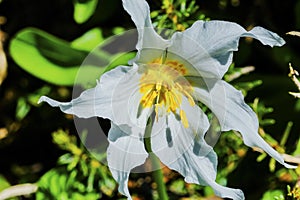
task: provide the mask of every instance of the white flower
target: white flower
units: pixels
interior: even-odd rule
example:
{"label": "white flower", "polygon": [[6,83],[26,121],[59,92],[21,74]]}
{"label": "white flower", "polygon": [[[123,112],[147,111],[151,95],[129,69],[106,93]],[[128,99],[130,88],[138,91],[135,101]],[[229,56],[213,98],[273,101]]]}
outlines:
{"label": "white flower", "polygon": [[261,148],[280,163],[287,167],[292,167],[284,162],[283,158],[258,135],[258,121],[256,115],[244,101],[241,93],[221,79],[232,62],[233,52],[237,50],[240,37],[251,37],[259,40],[262,44],[272,46],[282,46],[285,42],[278,35],[260,27],[255,27],[251,31],[247,31],[237,24],[223,21],[197,21],[188,29],[183,32],[175,32],[169,40],[164,39],[154,31],[150,18],[149,5],[143,0],[123,0],[124,8],[130,15],[138,30],[137,57],[131,62],[131,66],[120,66],[104,74],[101,78],[96,87],[85,91],[77,98],[67,103],[58,102],[46,97],[41,97],[40,102],[45,101],[52,106],[58,106],[63,112],[73,114],[79,117],[86,118],[96,116],[110,119],[112,123],[108,134],[109,146],[107,150],[108,164],[114,178],[119,184],[119,191],[131,199],[127,186],[129,174],[132,169],[144,163],[149,154],[145,149],[144,136],[148,119],[151,118],[153,124],[150,135],[152,152],[167,166],[183,175],[186,182],[212,186],[216,195],[236,199],[244,199],[243,191],[222,186],[215,182],[217,163],[217,157],[214,151],[204,140],[204,136],[210,126],[207,117],[197,104],[202,101],[215,115],[219,121],[222,131],[235,130],[240,132],[247,146]]}

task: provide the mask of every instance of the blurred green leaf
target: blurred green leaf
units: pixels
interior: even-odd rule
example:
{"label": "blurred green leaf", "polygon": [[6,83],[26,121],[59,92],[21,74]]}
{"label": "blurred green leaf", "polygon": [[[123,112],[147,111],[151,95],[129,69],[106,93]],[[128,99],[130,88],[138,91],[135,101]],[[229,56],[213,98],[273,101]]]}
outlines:
{"label": "blurred green leaf", "polygon": [[300,137],[297,142],[297,145],[295,150],[292,155],[297,156],[299,156],[300,154]]}
{"label": "blurred green leaf", "polygon": [[[86,88],[95,86],[97,80],[103,73],[112,69],[120,65],[127,65],[128,61],[135,56],[135,52],[131,52],[125,53],[114,49],[114,52],[110,52],[110,45],[114,46],[120,39],[119,37],[113,37],[104,41],[100,29],[93,29],[71,43],[60,39],[41,30],[33,28],[27,28],[16,34],[16,36],[11,40],[9,48],[10,53],[15,62],[22,68],[36,77],[53,84],[67,86],[71,86],[75,84],[79,84]],[[87,52],[92,50],[92,52]]]}
{"label": "blurred green leaf", "polygon": [[11,186],[10,184],[3,175],[0,174],[0,191],[1,191]]}
{"label": "blurred green leaf", "polygon": [[99,28],[93,28],[84,34],[80,37],[71,42],[71,47],[81,50],[91,51],[98,45],[102,42],[104,41],[103,35],[102,34],[102,30]]}
{"label": "blurred green leaf", "polygon": [[100,198],[101,194],[92,190],[88,192],[85,185],[82,183],[82,179],[77,174],[76,170],[74,170],[70,173],[63,167],[61,167],[52,169],[42,176],[42,177],[38,183],[39,188],[36,194],[36,200],[49,200],[53,199],[64,200],[72,200],[76,199],[81,200],[83,199],[96,200]]}
{"label": "blurred green leaf", "polygon": [[51,90],[52,89],[48,86],[44,86],[34,92],[28,95],[27,98],[28,103],[32,104],[30,105],[38,106],[38,103],[37,103],[39,99],[42,95],[48,95]]}
{"label": "blurred green leaf", "polygon": [[[10,53],[15,62],[22,68],[33,75],[45,81],[58,85],[73,86],[75,79],[76,83],[83,84],[88,81],[98,79],[104,70],[104,67],[101,68],[101,63],[108,63],[108,58],[103,57],[101,58],[94,56],[93,63],[87,63],[82,67],[82,63],[89,53],[85,51],[72,48],[70,44],[67,42],[38,29],[32,28],[26,28],[16,34],[16,36],[11,40],[9,48]],[[81,71],[81,75],[79,79],[76,78],[79,68]]]}
{"label": "blurred green leaf", "polygon": [[260,80],[253,80],[255,81],[247,82],[238,82],[233,85],[237,88],[237,89],[242,91],[243,95],[246,96],[248,91],[249,91],[256,87],[261,85],[263,82]]}
{"label": "blurred green leaf", "polygon": [[284,199],[284,195],[283,191],[279,190],[269,190],[271,191],[267,191],[266,194],[265,192],[261,200],[284,200],[285,198]]}
{"label": "blurred green leaf", "polygon": [[73,1],[74,7],[74,20],[79,24],[81,24],[87,21],[94,13],[96,9],[98,2],[98,0],[75,0]]}
{"label": "blurred green leaf", "polygon": [[21,97],[18,99],[16,111],[16,117],[18,121],[19,119],[19,121],[26,117],[26,116],[30,110],[31,107],[30,106],[27,102],[25,98]]}
{"label": "blurred green leaf", "polygon": [[186,191],[185,183],[182,179],[178,179],[178,180],[173,181],[171,185],[170,186],[170,191],[171,191],[176,194],[180,195],[184,195],[187,194],[187,189]]}
{"label": "blurred green leaf", "polygon": [[134,58],[136,54],[135,52],[130,52],[126,53],[121,53],[114,56],[114,60],[113,58],[112,61],[106,68],[104,72],[104,73],[113,69],[117,66],[123,65],[127,65],[128,60],[130,60]]}

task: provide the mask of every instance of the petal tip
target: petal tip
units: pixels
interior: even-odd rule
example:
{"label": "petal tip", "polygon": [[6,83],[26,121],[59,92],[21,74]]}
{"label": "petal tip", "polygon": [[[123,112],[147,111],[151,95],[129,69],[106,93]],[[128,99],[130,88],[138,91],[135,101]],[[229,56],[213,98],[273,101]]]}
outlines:
{"label": "petal tip", "polygon": [[60,104],[60,102],[54,100],[46,96],[41,96],[39,100],[38,99],[38,104],[43,103],[41,102],[46,102],[47,103],[51,106],[54,107],[58,107]]}
{"label": "petal tip", "polygon": [[296,169],[298,166],[285,163],[283,163],[284,167],[288,168],[289,169]]}
{"label": "petal tip", "polygon": [[41,96],[38,101],[37,103],[39,104],[43,102],[47,102],[47,101],[49,98],[45,96]]}

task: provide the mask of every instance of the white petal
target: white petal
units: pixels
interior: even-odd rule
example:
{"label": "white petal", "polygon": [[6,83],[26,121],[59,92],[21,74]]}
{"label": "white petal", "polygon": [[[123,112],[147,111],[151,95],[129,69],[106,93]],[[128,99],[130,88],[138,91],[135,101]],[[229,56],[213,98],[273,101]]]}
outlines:
{"label": "white petal", "polygon": [[[177,161],[168,165],[168,167],[177,171],[182,174],[185,178],[185,182],[199,184],[209,186],[214,190],[215,195],[225,198],[228,198],[236,200],[244,200],[244,195],[242,191],[238,189],[229,188],[229,187],[222,186],[215,182],[216,170],[215,166],[217,165],[217,157],[215,153],[212,149],[205,157],[195,154],[194,148],[192,145]],[[204,151],[209,151],[209,146],[203,147],[206,145],[204,140],[197,145],[202,145],[201,148],[208,148]]]}
{"label": "white petal", "polygon": [[113,91],[114,86],[115,88],[115,83],[123,77],[125,73],[127,73],[131,68],[129,67],[121,66],[106,73],[101,77],[100,82],[97,83],[96,87],[89,89],[85,91],[77,98],[69,102],[59,102],[51,99],[47,97],[43,96],[39,99],[39,103],[42,102],[46,102],[50,105],[54,107],[58,107],[64,112],[69,114],[73,114],[79,117],[84,118],[88,118],[96,116],[106,118],[112,119],[112,111],[111,106]]}
{"label": "white petal", "polygon": [[140,57],[141,52],[139,52],[143,49],[154,49],[165,50],[169,43],[170,42],[166,40],[157,34],[152,25],[152,23],[150,17],[150,10],[149,6],[145,0],[123,0],[123,4],[124,8],[129,14],[131,17],[137,28],[138,34],[138,42],[136,46],[136,47],[138,51],[136,58],[133,60],[138,60]]}
{"label": "white petal", "polygon": [[145,0],[135,1],[137,0],[123,0],[123,5],[124,9],[128,12],[132,19],[138,29],[142,29],[146,27],[152,27],[152,23],[150,17],[150,10],[149,6]]}
{"label": "white petal", "polygon": [[83,92],[78,98],[74,99],[70,102],[59,102],[44,96],[40,98],[39,103],[44,101],[55,107],[60,107],[61,110],[66,113],[75,115],[82,118],[87,118],[95,116],[111,119],[116,125],[126,124],[131,127],[136,126],[141,127],[145,127],[151,109],[147,109],[139,110],[139,105],[141,97],[139,90],[139,80],[141,75],[138,72],[138,66],[134,65],[133,67],[120,66],[102,75],[100,81],[95,88],[89,89]]}
{"label": "white petal", "polygon": [[204,113],[196,106],[194,107],[190,106],[187,100],[183,100],[182,106],[187,114],[187,116],[189,123],[188,129],[183,126],[181,121],[171,114],[167,117],[167,121],[162,118],[157,122],[155,122],[152,132],[151,144],[152,150],[160,159],[162,162],[170,168],[177,171],[184,176],[186,182],[199,184],[203,185],[207,185],[212,187],[216,195],[223,197],[228,197],[234,199],[245,199],[241,190],[228,188],[220,185],[215,182],[217,167],[217,155],[209,145],[207,145],[204,139],[204,135],[209,126],[208,120]]}
{"label": "white petal", "polygon": [[[111,107],[113,115],[111,120],[117,125],[127,124],[130,127],[138,126],[136,127],[145,128],[149,116],[152,111],[151,107],[142,109],[140,107],[140,103],[142,96],[139,90],[140,84],[140,79],[142,75],[138,66],[134,62],[134,64],[131,70],[125,73],[123,77],[118,80],[114,81],[114,88],[111,88],[114,90],[111,99]],[[103,79],[103,84],[106,82],[111,81],[112,77],[111,79]]]}
{"label": "white petal", "polygon": [[259,126],[257,117],[253,110],[244,102],[244,98],[241,92],[237,90],[226,82],[219,80],[220,81],[213,80],[211,84],[206,80],[209,89],[195,88],[195,98],[200,101],[207,105],[217,117],[221,125],[222,131],[235,130],[240,132],[246,145],[252,147],[258,147],[262,149],[271,156],[284,166],[290,168],[294,167],[284,162],[284,160],[281,155],[262,139],[262,138],[258,133],[258,126]]}
{"label": "white petal", "polygon": [[119,192],[125,195],[131,200],[130,194],[128,188],[128,180],[130,172],[132,169],[144,163],[149,154],[145,150],[143,140],[144,129],[132,129],[131,136],[121,130],[124,128],[121,128],[112,123],[112,126],[110,130],[108,135],[109,141],[109,146],[107,150],[107,159],[109,168],[114,178],[119,184]]}
{"label": "white petal", "polygon": [[240,37],[251,37],[257,39],[265,45],[274,46],[281,46],[285,43],[283,39],[276,34],[261,27],[256,27],[248,32],[242,27],[236,23],[221,21],[210,21],[206,22],[202,21],[197,21],[187,30],[181,33],[175,33],[172,38],[172,45],[167,49],[173,53],[179,55],[184,58],[194,66],[202,77],[213,77],[222,78],[232,61],[233,51],[238,51],[238,44]]}
{"label": "white petal", "polygon": [[[174,162],[193,144],[196,137],[202,137],[208,129],[209,123],[207,117],[203,112],[197,105],[191,106],[186,98],[182,96],[182,100],[181,109],[185,112],[189,126],[188,128],[184,127],[180,117],[179,113],[175,115],[171,113],[165,117],[160,117],[156,120],[154,122],[151,135],[151,139],[152,149],[158,157],[162,158],[162,161],[166,164]],[[172,148],[178,153],[174,154],[166,155],[167,151],[166,150]],[[206,154],[203,151],[202,154]]]}

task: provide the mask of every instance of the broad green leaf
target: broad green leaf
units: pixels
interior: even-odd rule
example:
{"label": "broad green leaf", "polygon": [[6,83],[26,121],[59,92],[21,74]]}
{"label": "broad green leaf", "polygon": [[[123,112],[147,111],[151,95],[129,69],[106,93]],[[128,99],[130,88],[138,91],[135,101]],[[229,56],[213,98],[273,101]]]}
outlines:
{"label": "broad green leaf", "polygon": [[0,174],[0,191],[1,191],[11,186],[10,184],[3,175]]}
{"label": "broad green leaf", "polygon": [[109,71],[113,69],[117,66],[123,65],[127,65],[128,60],[130,60],[134,58],[136,54],[135,52],[129,52],[127,53],[122,53],[118,54],[115,56],[114,57],[111,62],[106,68],[104,72],[105,72]]}
{"label": "broad green leaf", "polygon": [[71,42],[71,47],[81,50],[91,51],[104,40],[102,33],[102,30],[99,28],[93,28],[84,34],[80,37]]}
{"label": "broad green leaf", "polygon": [[93,29],[71,43],[58,38],[41,30],[33,28],[27,28],[16,34],[16,35],[11,41],[9,49],[12,57],[19,66],[34,76],[47,82],[58,85],[69,86],[76,84],[80,84],[85,88],[89,88],[95,86],[97,80],[103,73],[116,67],[119,65],[127,65],[128,61],[135,56],[134,49],[134,45],[123,47],[122,41],[128,40],[127,36],[131,37],[133,33],[131,33],[115,37],[111,37],[105,40],[103,40],[100,29]]}
{"label": "broad green leaf", "polygon": [[98,0],[74,0],[74,20],[79,24],[81,24],[87,21],[94,13],[96,9],[98,2]]}
{"label": "broad green leaf", "polygon": [[[86,51],[79,50],[71,47],[70,43],[60,39],[41,30],[33,28],[26,28],[21,31],[11,40],[9,48],[10,54],[16,63],[22,68],[33,75],[47,82],[58,85],[70,86],[74,85],[75,79],[77,84],[83,84],[90,81],[96,82],[96,81],[104,71],[104,67],[98,67],[107,65],[108,61],[108,57],[104,55],[100,58],[101,54],[93,55]],[[87,56],[89,55],[89,62],[85,62],[83,67],[82,63]],[[80,68],[80,77],[77,78],[78,71]]]}

